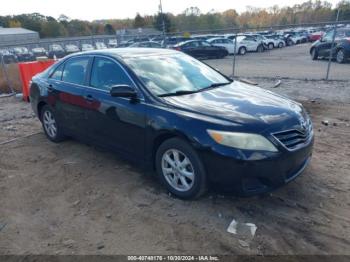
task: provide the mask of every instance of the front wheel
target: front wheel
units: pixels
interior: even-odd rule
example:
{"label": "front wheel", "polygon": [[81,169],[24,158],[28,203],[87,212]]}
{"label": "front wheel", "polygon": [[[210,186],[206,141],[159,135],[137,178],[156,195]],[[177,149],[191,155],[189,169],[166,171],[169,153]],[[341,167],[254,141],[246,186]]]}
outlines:
{"label": "front wheel", "polygon": [[170,193],[182,199],[194,199],[200,197],[206,190],[206,173],[203,164],[195,150],[184,140],[177,138],[173,138],[168,140],[167,140],[161,144],[157,151],[155,161],[157,173],[161,182]]}
{"label": "front wheel", "polygon": [[244,47],[240,47],[238,51],[239,55],[245,55],[247,51],[248,50]]}
{"label": "front wheel", "polygon": [[317,60],[318,58],[318,53],[316,49],[317,48],[313,48],[311,51],[311,54],[310,52],[312,60]]}
{"label": "front wheel", "polygon": [[56,143],[63,141],[65,137],[62,130],[60,125],[57,120],[56,116],[53,110],[50,106],[46,105],[41,109],[41,120],[44,131],[48,139]]}
{"label": "front wheel", "polygon": [[257,52],[261,53],[262,51],[263,53],[264,49],[263,45],[259,45],[257,48]]}
{"label": "front wheel", "polygon": [[274,44],[273,43],[269,43],[268,45],[268,49],[271,50],[274,48]]}
{"label": "front wheel", "polygon": [[339,49],[336,54],[336,61],[339,63],[344,63],[345,61],[345,53],[343,49]]}
{"label": "front wheel", "polygon": [[283,43],[281,41],[278,45],[279,48],[282,48],[283,47]]}

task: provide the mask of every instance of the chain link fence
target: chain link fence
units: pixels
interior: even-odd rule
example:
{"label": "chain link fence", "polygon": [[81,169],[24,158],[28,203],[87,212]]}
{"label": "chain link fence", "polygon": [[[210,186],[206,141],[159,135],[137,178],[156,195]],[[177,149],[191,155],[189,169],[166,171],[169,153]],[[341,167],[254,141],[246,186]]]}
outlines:
{"label": "chain link fence", "polygon": [[[233,28],[178,32],[169,34],[149,35],[141,34],[125,35],[92,36],[68,38],[42,39],[34,43],[25,43],[15,46],[0,46],[0,94],[12,94],[21,91],[17,62],[40,59],[40,55],[52,58],[59,58],[71,52],[88,50],[93,49],[112,48],[125,45],[126,41],[139,41],[152,40],[160,43],[165,39],[177,39],[181,41],[193,39],[207,40],[213,37],[231,39],[233,43],[243,36],[252,36],[256,39],[255,43],[250,39],[252,43],[244,55],[237,50],[241,44],[236,44],[236,52],[224,58],[205,60],[205,62],[227,75],[242,78],[285,78],[315,80],[333,80],[350,81],[350,62],[337,63],[326,56],[319,55],[314,61],[310,54],[312,46],[312,41],[327,36],[326,33],[337,28],[338,32],[345,28],[350,31],[350,21],[341,21],[337,22],[330,22],[307,24],[299,24],[253,28]],[[321,44],[329,44],[328,49],[336,51],[337,38],[341,37],[350,43],[350,35],[337,35],[329,41],[325,41]],[[24,54],[27,49],[30,54],[20,55],[21,48]],[[326,73],[331,62],[328,78]],[[211,43],[216,46],[221,43]],[[263,49],[258,47],[263,44]],[[62,49],[61,55],[58,49]],[[74,46],[78,49],[73,51]]]}

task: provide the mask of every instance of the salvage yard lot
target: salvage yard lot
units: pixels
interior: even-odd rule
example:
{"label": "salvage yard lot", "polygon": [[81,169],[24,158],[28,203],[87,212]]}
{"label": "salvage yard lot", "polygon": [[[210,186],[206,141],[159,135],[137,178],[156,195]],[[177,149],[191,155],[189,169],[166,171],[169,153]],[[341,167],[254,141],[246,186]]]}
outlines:
{"label": "salvage yard lot", "polygon": [[[236,56],[236,75],[243,77],[278,77],[300,79],[325,79],[328,63],[328,59],[321,59],[314,61],[310,57],[309,52],[311,45],[310,43],[309,43],[286,47],[281,49],[275,49],[261,53],[248,53],[244,56]],[[340,80],[350,80],[350,60],[347,63],[341,64],[334,62],[332,64],[329,79]],[[232,75],[232,55],[224,59],[212,60],[206,60],[207,63],[228,75]]]}
{"label": "salvage yard lot", "polygon": [[[258,197],[240,198],[213,190],[197,201],[183,201],[168,195],[152,175],[132,166],[112,153],[71,140],[58,144],[51,143],[44,136],[38,120],[34,118],[29,105],[14,98],[1,98],[0,106],[0,254],[204,254],[350,254],[350,163],[350,126],[350,97],[349,82],[340,82],[284,80],[278,88],[272,89],[273,81],[266,79],[253,79],[263,87],[288,96],[303,103],[312,116],[316,138],[313,159],[303,175],[286,186],[270,194]],[[244,232],[235,235],[225,231],[233,218],[239,223],[253,223],[258,227],[254,237]],[[324,120],[330,121],[328,126],[320,124]],[[8,143],[3,143],[17,137],[23,137]]]}

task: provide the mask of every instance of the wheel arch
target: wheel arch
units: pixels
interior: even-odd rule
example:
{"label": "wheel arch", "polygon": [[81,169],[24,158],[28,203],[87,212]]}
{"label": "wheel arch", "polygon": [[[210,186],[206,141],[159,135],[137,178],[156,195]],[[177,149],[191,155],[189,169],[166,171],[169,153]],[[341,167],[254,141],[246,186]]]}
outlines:
{"label": "wheel arch", "polygon": [[40,101],[37,106],[37,109],[38,117],[40,120],[41,121],[42,121],[41,116],[41,112],[44,106],[48,104],[44,101]]}
{"label": "wheel arch", "polygon": [[170,139],[174,138],[178,138],[182,139],[187,142],[191,145],[194,145],[193,141],[190,138],[180,131],[175,130],[177,131],[163,130],[165,131],[162,131],[154,138],[152,146],[151,158],[152,162],[152,169],[156,170],[155,169],[155,160],[157,151],[161,144]]}

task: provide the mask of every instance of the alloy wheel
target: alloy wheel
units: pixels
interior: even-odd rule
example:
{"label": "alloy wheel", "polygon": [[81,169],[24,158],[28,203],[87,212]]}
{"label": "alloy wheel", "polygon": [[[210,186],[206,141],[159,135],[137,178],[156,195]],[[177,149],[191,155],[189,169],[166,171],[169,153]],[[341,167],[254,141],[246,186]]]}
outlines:
{"label": "alloy wheel", "polygon": [[338,63],[342,63],[344,62],[344,58],[345,56],[343,50],[339,50],[336,55],[336,59]]}
{"label": "alloy wheel", "polygon": [[193,187],[195,178],[195,174],[193,166],[189,158],[182,152],[176,149],[169,149],[163,154],[161,164],[162,171],[163,175],[170,186],[179,191],[183,192],[188,191]]}
{"label": "alloy wheel", "polygon": [[43,122],[45,130],[49,137],[54,138],[57,136],[57,126],[56,121],[53,115],[50,111],[48,111],[48,110],[44,112],[43,117]]}
{"label": "alloy wheel", "polygon": [[239,54],[241,55],[245,55],[246,51],[246,48],[242,47],[239,49]]}

